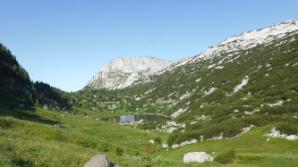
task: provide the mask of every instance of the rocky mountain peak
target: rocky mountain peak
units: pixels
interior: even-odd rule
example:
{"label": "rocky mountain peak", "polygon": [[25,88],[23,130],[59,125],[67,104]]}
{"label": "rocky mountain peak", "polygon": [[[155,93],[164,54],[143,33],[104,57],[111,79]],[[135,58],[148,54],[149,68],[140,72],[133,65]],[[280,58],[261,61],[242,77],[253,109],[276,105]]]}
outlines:
{"label": "rocky mountain peak", "polygon": [[95,89],[105,88],[108,89],[119,89],[127,87],[131,85],[136,81],[141,78],[146,77],[155,73],[167,67],[172,64],[172,62],[152,57],[146,56],[144,57],[135,57],[121,58],[117,58],[109,62],[102,65],[100,72],[93,76],[93,77],[88,83],[87,87]]}

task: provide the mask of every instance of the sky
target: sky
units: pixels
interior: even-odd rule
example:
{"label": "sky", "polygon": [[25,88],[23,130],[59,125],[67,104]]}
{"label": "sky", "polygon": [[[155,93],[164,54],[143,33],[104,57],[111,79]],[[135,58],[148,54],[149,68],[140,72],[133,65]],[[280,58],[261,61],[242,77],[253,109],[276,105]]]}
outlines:
{"label": "sky", "polygon": [[102,64],[118,57],[152,56],[174,61],[199,54],[210,46],[234,35],[254,29],[269,26],[292,19],[298,19],[298,0],[203,0],[0,0],[1,9],[0,14],[0,42],[9,48],[23,67],[28,71],[33,81],[42,81],[66,91],[76,91],[83,88],[95,73],[99,71]]}

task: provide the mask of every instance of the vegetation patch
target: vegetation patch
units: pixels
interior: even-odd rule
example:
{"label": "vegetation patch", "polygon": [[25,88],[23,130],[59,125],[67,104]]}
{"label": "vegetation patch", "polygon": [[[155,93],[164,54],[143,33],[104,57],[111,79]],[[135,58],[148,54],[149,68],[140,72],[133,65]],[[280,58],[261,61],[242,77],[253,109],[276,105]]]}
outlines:
{"label": "vegetation patch", "polygon": [[236,156],[236,154],[235,150],[230,150],[226,152],[220,154],[215,157],[214,161],[218,162],[222,164],[227,164],[231,163],[235,160]]}
{"label": "vegetation patch", "polygon": [[281,122],[283,123],[279,123],[276,128],[279,131],[283,134],[290,135],[294,135],[298,134],[298,122]]}

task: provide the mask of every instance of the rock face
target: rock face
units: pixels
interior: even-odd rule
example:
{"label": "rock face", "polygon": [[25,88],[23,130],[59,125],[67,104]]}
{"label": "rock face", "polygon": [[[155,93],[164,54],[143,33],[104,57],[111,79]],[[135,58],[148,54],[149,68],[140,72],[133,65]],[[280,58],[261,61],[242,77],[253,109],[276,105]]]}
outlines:
{"label": "rock face", "polygon": [[105,155],[101,155],[99,154],[94,156],[86,163],[85,163],[84,167],[120,167],[119,165],[115,165],[109,161],[108,157]]}
{"label": "rock face", "polygon": [[213,161],[213,157],[208,154],[204,152],[189,152],[191,153],[186,153],[183,158],[183,162],[186,163],[202,163],[206,162]]}
{"label": "rock face", "polygon": [[173,62],[162,60],[157,58],[149,57],[132,57],[128,58],[118,58],[108,63],[102,65],[101,71],[94,76],[88,83],[87,87],[95,89],[99,89],[103,88],[110,89],[121,89],[129,86],[139,79],[145,79],[149,76],[171,65]]}

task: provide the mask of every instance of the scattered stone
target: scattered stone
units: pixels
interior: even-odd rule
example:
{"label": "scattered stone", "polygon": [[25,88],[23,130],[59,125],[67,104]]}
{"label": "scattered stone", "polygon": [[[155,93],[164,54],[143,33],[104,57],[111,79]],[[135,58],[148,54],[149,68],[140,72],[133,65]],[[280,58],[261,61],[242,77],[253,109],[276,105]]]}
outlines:
{"label": "scattered stone", "polygon": [[168,144],[166,143],[162,143],[162,148],[168,148]]}
{"label": "scattered stone", "polygon": [[293,135],[281,134],[280,131],[275,128],[273,128],[269,134],[266,134],[267,137],[276,138],[281,138],[292,141],[297,140],[298,140],[298,135]]}
{"label": "scattered stone", "polygon": [[155,144],[155,142],[152,138],[151,140],[150,138],[149,143],[154,144]]}

